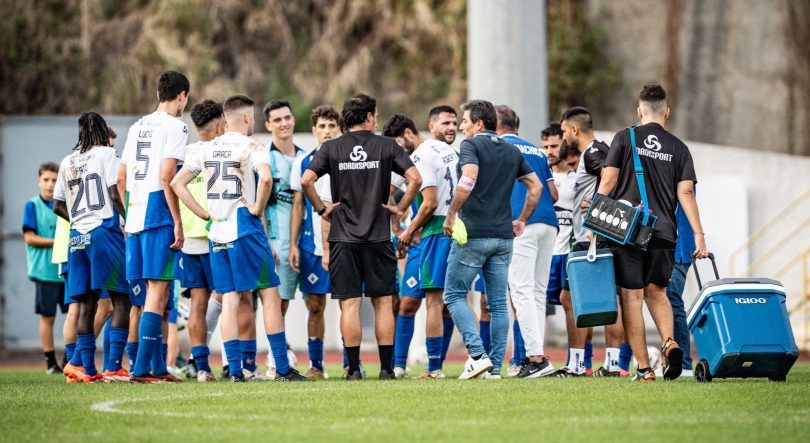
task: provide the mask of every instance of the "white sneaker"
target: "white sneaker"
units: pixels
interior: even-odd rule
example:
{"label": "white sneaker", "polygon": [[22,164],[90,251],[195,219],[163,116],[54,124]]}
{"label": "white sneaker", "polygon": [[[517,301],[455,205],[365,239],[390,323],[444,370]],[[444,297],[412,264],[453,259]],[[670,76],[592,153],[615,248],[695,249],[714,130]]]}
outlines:
{"label": "white sneaker", "polygon": [[406,371],[406,369],[399,367],[395,367],[393,371],[397,379],[401,379],[406,378],[408,377]]}
{"label": "white sneaker", "polygon": [[499,374],[494,374],[488,371],[479,376],[480,379],[495,380],[501,380],[502,376]]}
{"label": "white sneaker", "polygon": [[212,372],[208,372],[203,370],[199,370],[197,374],[197,378],[198,382],[215,382],[216,378]]}
{"label": "white sneaker", "polygon": [[663,378],[663,369],[662,367],[658,367],[658,368],[654,370],[654,375],[655,373],[656,378]]}
{"label": "white sneaker", "polygon": [[521,365],[510,365],[505,375],[508,378],[515,377],[522,372],[523,366]]}
{"label": "white sneaker", "polygon": [[679,378],[692,378],[694,377],[694,373],[693,370],[691,370],[683,369]]}
{"label": "white sneaker", "polygon": [[491,361],[488,356],[484,355],[479,360],[475,360],[470,357],[466,362],[464,371],[459,378],[460,380],[467,379],[476,378],[484,372],[489,371],[493,366]]}
{"label": "white sneaker", "polygon": [[266,373],[265,373],[269,380],[274,380],[276,376],[276,368],[273,364],[273,366],[268,366]]}
{"label": "white sneaker", "polygon": [[243,375],[246,381],[252,382],[259,381],[264,381],[264,378],[261,370],[257,368],[254,372],[252,372],[246,369],[243,369]]}

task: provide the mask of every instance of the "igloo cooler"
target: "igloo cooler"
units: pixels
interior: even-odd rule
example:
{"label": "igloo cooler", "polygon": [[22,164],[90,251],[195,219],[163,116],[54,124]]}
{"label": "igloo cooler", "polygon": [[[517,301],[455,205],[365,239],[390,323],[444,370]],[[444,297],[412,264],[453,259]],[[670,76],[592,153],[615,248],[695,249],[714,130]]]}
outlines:
{"label": "igloo cooler", "polygon": [[613,255],[610,249],[596,249],[595,242],[591,242],[591,246],[588,251],[571,252],[568,256],[566,268],[571,294],[575,324],[579,328],[607,325],[614,324],[618,317],[618,308],[613,260]]}
{"label": "igloo cooler", "polygon": [[793,334],[786,306],[786,294],[780,282],[764,278],[719,278],[713,255],[709,254],[717,280],[701,285],[697,267],[693,266],[701,290],[687,313],[687,323],[694,339],[699,361],[694,371],[696,382],[709,382],[714,378],[731,378],[766,377],[773,381],[785,381],[787,374],[798,357],[799,353]]}

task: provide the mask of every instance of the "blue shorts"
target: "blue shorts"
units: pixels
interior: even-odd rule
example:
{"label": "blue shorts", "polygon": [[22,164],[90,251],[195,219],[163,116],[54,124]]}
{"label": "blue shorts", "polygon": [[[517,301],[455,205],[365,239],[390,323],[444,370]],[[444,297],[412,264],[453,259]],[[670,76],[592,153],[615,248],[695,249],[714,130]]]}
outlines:
{"label": "blue shorts", "polygon": [[567,256],[565,253],[560,255],[553,255],[551,264],[549,280],[547,288],[547,302],[554,305],[561,305],[560,298],[560,294],[565,283],[567,274],[566,270]]}
{"label": "blue shorts", "polygon": [[[109,293],[106,289],[102,289],[99,296],[99,299],[108,299],[110,298],[110,294]],[[122,292],[125,294],[126,294],[126,292]]]}
{"label": "blue shorts", "polygon": [[103,289],[125,293],[128,289],[124,267],[125,262],[124,243],[120,231],[99,226],[86,234],[81,234],[73,228],[70,232],[70,239],[68,271],[71,277],[66,291],[68,296],[77,300],[79,296],[94,291],[99,293]]}
{"label": "blue shorts", "polygon": [[425,291],[420,288],[421,282],[421,272],[422,266],[421,249],[422,245],[417,245],[409,248],[404,274],[401,279],[401,295],[421,299],[425,297]]}
{"label": "blue shorts", "polygon": [[270,239],[273,249],[279,257],[280,262],[277,268],[277,273],[280,283],[278,286],[279,292],[282,300],[294,300],[296,291],[299,283],[299,274],[295,272],[290,268],[288,259],[289,257],[289,249],[290,241],[286,239]]}
{"label": "blue shorts", "polygon": [[474,285],[473,286],[475,291],[481,293],[486,293],[486,290],[482,272],[480,270],[474,281]]}
{"label": "blue shorts", "polygon": [[273,255],[264,233],[254,233],[224,244],[210,242],[210,260],[213,274],[215,290],[221,294],[232,292],[249,291],[279,286],[280,282],[276,269]]}
{"label": "blue shorts", "polygon": [[[145,305],[146,295],[146,280],[135,280],[129,283],[129,291],[131,304],[136,307],[142,307]],[[175,284],[169,284],[169,295],[165,309],[170,311],[175,305]]]}
{"label": "blue shorts", "polygon": [[182,287],[187,289],[198,288],[205,288],[209,290],[214,290],[214,285],[210,262],[210,254],[191,255],[182,253],[179,263],[178,271],[180,283]]}
{"label": "blue shorts", "polygon": [[178,264],[181,252],[170,249],[170,245],[174,243],[174,226],[162,226],[145,230],[139,233],[132,234],[128,233],[126,243],[126,261],[127,267],[126,278],[131,281],[140,279],[151,280],[174,280],[175,268]]}
{"label": "blue shorts", "polygon": [[304,293],[304,299],[306,300],[308,294],[323,295],[330,293],[330,283],[328,271],[324,270],[322,264],[322,257],[300,248],[299,259],[299,267],[301,279],[302,292]]}
{"label": "blue shorts", "polygon": [[420,287],[422,290],[431,289],[444,289],[447,266],[447,261],[450,251],[451,239],[443,234],[438,234],[422,238],[421,242],[419,246],[421,250],[421,280]]}

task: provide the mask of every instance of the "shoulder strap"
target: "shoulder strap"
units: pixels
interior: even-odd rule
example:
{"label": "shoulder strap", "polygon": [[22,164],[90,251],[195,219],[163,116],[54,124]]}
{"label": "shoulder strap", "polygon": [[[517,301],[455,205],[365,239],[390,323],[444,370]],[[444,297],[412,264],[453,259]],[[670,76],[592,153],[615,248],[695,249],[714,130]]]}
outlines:
{"label": "shoulder strap", "polygon": [[630,126],[629,130],[634,166],[635,171],[642,202],[644,208],[643,213],[643,224],[647,225],[649,217],[649,208],[644,177],[643,170],[637,151],[636,145],[634,128]]}

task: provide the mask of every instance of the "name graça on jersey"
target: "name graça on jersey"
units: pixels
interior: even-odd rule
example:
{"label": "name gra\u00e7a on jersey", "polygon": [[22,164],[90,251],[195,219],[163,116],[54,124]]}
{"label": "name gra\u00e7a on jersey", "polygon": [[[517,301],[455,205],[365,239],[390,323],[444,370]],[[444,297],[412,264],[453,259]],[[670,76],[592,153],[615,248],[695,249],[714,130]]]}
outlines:
{"label": "name gra\u00e7a on jersey", "polygon": [[638,155],[648,157],[657,160],[661,160],[671,162],[674,155],[661,152],[657,152],[653,150],[644,148],[636,147]]}
{"label": "name gra\u00e7a on jersey", "polygon": [[380,161],[365,161],[363,162],[347,162],[339,163],[339,170],[356,170],[371,169],[375,169],[379,168]]}
{"label": "name gra\u00e7a on jersey", "polygon": [[533,155],[538,156],[545,157],[545,155],[540,148],[535,147],[521,144],[513,144],[524,154]]}
{"label": "name gra\u00e7a on jersey", "polygon": [[231,155],[231,151],[213,151],[212,154],[212,158],[229,158]]}

